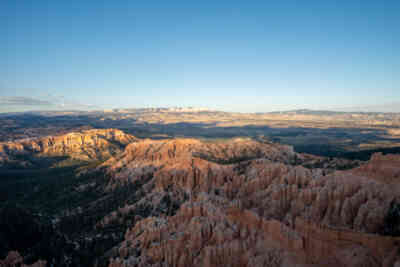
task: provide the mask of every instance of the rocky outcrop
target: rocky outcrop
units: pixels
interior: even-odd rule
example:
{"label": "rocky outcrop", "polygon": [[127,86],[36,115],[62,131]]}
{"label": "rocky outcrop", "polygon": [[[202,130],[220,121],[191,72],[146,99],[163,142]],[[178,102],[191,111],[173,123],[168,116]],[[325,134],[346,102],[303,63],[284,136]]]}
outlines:
{"label": "rocky outcrop", "polygon": [[[93,262],[109,264],[110,267],[129,266],[295,266],[329,266],[389,267],[400,265],[400,204],[398,186],[398,166],[400,156],[377,154],[368,162],[350,170],[342,170],[352,166],[358,166],[358,162],[318,157],[294,152],[291,147],[249,139],[233,139],[216,142],[209,142],[193,139],[141,140],[114,130],[95,130],[27,142],[26,140],[13,146],[1,146],[3,154],[11,158],[26,154],[38,156],[47,155],[58,156],[62,155],[80,159],[102,159],[111,157],[93,171],[93,187],[101,180],[101,186],[96,187],[99,198],[87,203],[84,216],[90,217],[90,210],[105,209],[101,215],[90,218],[90,239],[94,234],[118,230],[118,236],[102,258]],[[14,235],[10,234],[15,227],[7,221],[2,228],[10,242],[6,243],[5,252],[17,250],[25,256],[31,249],[23,250],[20,244],[14,245]],[[1,264],[22,264],[21,256],[13,251]],[[79,187],[80,192],[89,192],[90,183]]]}
{"label": "rocky outcrop", "polygon": [[129,144],[126,148],[124,152],[112,158],[103,164],[102,168],[106,167],[109,173],[115,174],[115,177],[121,180],[140,176],[150,172],[174,165],[173,169],[179,169],[186,170],[195,163],[205,166],[224,166],[232,166],[237,163],[244,162],[255,159],[267,159],[273,162],[278,162],[290,165],[303,165],[311,168],[324,167],[324,172],[329,172],[333,169],[342,169],[350,166],[354,166],[357,162],[346,160],[331,160],[326,158],[306,154],[302,154],[294,152],[292,147],[268,142],[261,142],[246,138],[238,138],[220,142],[205,142],[195,139],[145,140]]}
{"label": "rocky outcrop", "polygon": [[298,218],[293,228],[277,220],[267,220],[261,217],[257,213],[238,207],[235,202],[229,202],[220,197],[201,194],[197,198],[182,205],[179,211],[175,216],[167,218],[159,217],[151,217],[140,221],[125,234],[125,241],[121,243],[116,252],[120,256],[112,259],[109,266],[230,266],[327,266],[393,266],[399,259],[398,251],[400,239],[356,232],[329,228]]}
{"label": "rocky outcrop", "polygon": [[52,136],[35,139],[25,139],[20,141],[0,143],[0,165],[12,164],[22,166],[27,166],[31,165],[30,159],[34,157],[67,157],[80,160],[91,160],[106,159],[117,153],[122,152],[126,145],[138,139],[119,130],[113,129],[105,129],[103,130],[90,130],[79,132],[74,132],[59,136]]}
{"label": "rocky outcrop", "polygon": [[400,184],[400,157],[396,155],[391,154],[387,155],[382,155],[382,153],[376,153],[371,156],[370,161],[353,170],[354,173],[368,177],[384,183],[390,184],[395,186]]}
{"label": "rocky outcrop", "polygon": [[125,240],[118,249],[118,254],[122,257],[112,260],[109,266],[162,266],[162,262],[167,266],[280,266],[283,259],[283,251],[277,246],[273,246],[271,239],[261,234],[254,228],[249,228],[228,218],[226,210],[212,202],[225,201],[217,198],[211,199],[203,194],[197,201],[189,202],[182,206],[176,215],[167,219],[154,217],[142,220],[126,233]]}
{"label": "rocky outcrop", "polygon": [[[203,143],[197,140],[178,140],[137,142],[128,146],[123,154],[110,160],[103,165],[116,181],[126,183],[147,179],[144,199],[124,209],[133,211],[145,203],[150,210],[161,205],[163,197],[168,195],[170,202],[180,206],[176,214],[159,213],[154,217],[138,217],[134,226],[127,231],[124,242],[115,248],[109,266],[330,266],[393,266],[400,263],[400,238],[395,236],[395,232],[387,231],[387,221],[396,222],[397,215],[398,192],[386,178],[372,179],[368,174],[364,166],[346,171],[333,171],[322,168],[305,168],[310,161],[318,162],[319,158],[315,158],[285,150],[277,145],[256,143],[257,149],[252,149],[253,140],[241,140],[243,147],[234,141],[216,145]],[[378,162],[388,173],[382,171],[382,177],[392,177],[399,156],[387,156]],[[377,159],[373,158],[368,164],[373,166]],[[222,161],[218,159],[237,159],[233,161]],[[239,160],[241,153],[247,155]]]}
{"label": "rocky outcrop", "polygon": [[[202,155],[209,153],[213,158],[217,158],[212,152],[218,155],[224,151],[226,159],[233,155],[241,155],[236,151],[242,151],[243,147],[234,149],[236,142],[213,146],[208,144],[204,146],[201,141],[189,140],[155,141],[147,141],[130,144],[120,157],[111,159],[104,164],[113,175],[117,183],[151,178],[148,187],[147,195],[153,192],[173,192],[175,198],[184,199],[200,192],[219,194],[230,200],[240,200],[244,208],[255,211],[269,219],[276,219],[289,224],[298,216],[308,219],[318,221],[327,226],[343,227],[366,232],[379,232],[391,203],[397,197],[392,188],[384,184],[356,174],[352,171],[339,171],[326,175],[325,169],[311,169],[286,164],[291,158],[296,157],[298,162],[302,159],[302,155],[288,153],[284,150],[280,153],[279,146],[265,145],[259,144],[259,149],[251,155],[260,155],[260,159],[240,162],[236,164],[220,164],[197,157],[201,151]],[[257,142],[249,141],[244,143],[244,147],[252,145],[256,146]],[[246,148],[248,155],[251,150]],[[272,153],[268,154],[270,146]]]}

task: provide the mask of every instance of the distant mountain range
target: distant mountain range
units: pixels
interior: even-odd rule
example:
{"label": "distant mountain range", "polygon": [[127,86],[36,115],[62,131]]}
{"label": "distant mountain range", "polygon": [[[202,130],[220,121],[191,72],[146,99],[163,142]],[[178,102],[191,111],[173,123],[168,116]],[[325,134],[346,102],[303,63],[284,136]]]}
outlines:
{"label": "distant mountain range", "polygon": [[[44,111],[89,111],[112,112],[124,113],[153,112],[165,112],[186,113],[209,112],[224,112],[202,107],[163,107],[141,108],[119,108],[106,110],[99,106],[81,103],[76,101],[70,100],[62,96],[52,96],[51,95],[38,99],[38,98],[19,96],[0,96],[0,113],[17,112]],[[256,114],[291,114],[314,115],[334,115],[348,113],[400,113],[400,102],[394,102],[380,105],[372,105],[336,108],[330,108],[317,110],[315,109],[305,109],[287,110],[268,112],[256,112]]]}
{"label": "distant mountain range", "polygon": [[296,114],[300,115],[312,115],[327,116],[332,115],[347,114],[352,113],[359,114],[364,113],[362,114],[367,114],[388,113],[396,113],[400,112],[400,110],[398,111],[379,111],[365,110],[360,108],[359,110],[355,109],[349,109],[349,111],[345,111],[325,110],[321,110],[301,109],[295,110],[281,111],[277,111],[265,113],[263,114],[288,114],[292,115]]}
{"label": "distant mountain range", "polygon": [[339,111],[321,110],[300,109],[299,109],[295,110],[281,111],[268,112],[268,114],[294,114],[311,115],[331,115],[344,114],[347,112]]}

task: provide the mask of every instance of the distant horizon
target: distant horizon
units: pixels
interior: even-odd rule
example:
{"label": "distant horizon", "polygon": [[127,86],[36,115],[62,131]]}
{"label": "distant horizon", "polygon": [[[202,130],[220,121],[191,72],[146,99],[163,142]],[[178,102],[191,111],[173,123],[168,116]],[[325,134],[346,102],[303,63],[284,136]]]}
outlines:
{"label": "distant horizon", "polygon": [[144,105],[140,106],[128,106],[114,107],[110,108],[91,105],[84,105],[74,102],[68,101],[61,103],[60,101],[54,102],[27,97],[0,97],[0,113],[18,113],[41,112],[94,112],[123,110],[148,109],[201,109],[209,111],[213,111],[250,114],[259,113],[291,112],[300,111],[323,111],[334,112],[357,113],[400,113],[400,103],[393,102],[380,105],[351,107],[335,107],[315,108],[303,107],[283,109],[269,109],[250,112],[246,111],[230,110],[214,108],[205,106],[192,106],[188,105],[174,106],[163,105],[159,106]]}

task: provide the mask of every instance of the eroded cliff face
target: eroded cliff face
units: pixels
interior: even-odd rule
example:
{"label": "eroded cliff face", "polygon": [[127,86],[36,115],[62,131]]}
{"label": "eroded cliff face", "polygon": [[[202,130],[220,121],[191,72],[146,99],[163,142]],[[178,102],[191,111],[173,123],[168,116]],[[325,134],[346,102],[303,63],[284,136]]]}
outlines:
{"label": "eroded cliff face", "polygon": [[268,220],[249,210],[244,210],[232,203],[215,196],[200,194],[193,200],[184,204],[176,215],[168,218],[152,217],[142,220],[126,233],[125,240],[118,248],[119,257],[112,260],[109,266],[392,266],[396,260],[396,239],[342,230],[336,230],[322,227],[313,223],[297,219],[294,227],[288,226],[277,220]]}
{"label": "eroded cliff face", "polygon": [[368,163],[361,166],[353,170],[354,173],[369,177],[378,181],[389,184],[395,186],[400,184],[400,157],[396,155],[382,155],[381,153],[377,153],[372,156],[370,161]]}
{"label": "eroded cliff face", "polygon": [[119,130],[113,129],[96,129],[79,132],[73,132],[65,135],[57,136],[52,136],[35,139],[25,139],[20,141],[0,143],[0,167],[9,164],[14,164],[18,166],[25,167],[31,165],[30,159],[36,157],[68,157],[74,159],[87,161],[88,160],[102,160],[123,151],[124,147],[128,144],[137,140],[136,138]]}
{"label": "eroded cliff face", "polygon": [[[115,248],[109,266],[115,267],[120,266],[393,266],[400,263],[400,238],[393,232],[387,231],[388,219],[395,222],[400,216],[396,208],[399,202],[397,189],[393,185],[399,183],[391,178],[396,173],[399,156],[376,156],[368,163],[356,169],[332,172],[332,168],[306,168],[302,166],[333,166],[326,159],[295,153],[288,147],[247,140],[234,140],[220,144],[204,143],[197,140],[184,139],[182,140],[154,141],[147,140],[129,145],[123,154],[109,160],[103,166],[113,177],[110,187],[137,181],[143,181],[143,198],[136,203],[122,207],[119,211],[120,215],[141,209],[149,210],[142,216],[136,216],[134,226],[127,231],[124,242]],[[388,172],[382,172],[381,176],[390,178],[392,182],[388,183],[386,178],[375,179],[381,167],[372,167],[379,157],[379,164]],[[104,225],[117,218],[116,214],[111,214],[98,223]],[[170,205],[179,207],[176,212],[168,212]]]}
{"label": "eroded cliff face", "polygon": [[[303,165],[311,168],[320,167],[324,167],[323,173],[329,172],[335,169],[343,169],[358,165],[357,161],[330,159],[306,154],[294,153],[293,147],[266,142],[261,142],[250,139],[240,138],[236,138],[228,141],[220,142],[203,142],[196,139],[149,140],[147,139],[139,142],[135,142],[128,145],[123,153],[117,155],[103,164],[102,168],[106,167],[110,173],[114,174],[116,179],[124,180],[138,177],[149,168],[151,172],[167,168],[186,171],[189,167],[201,170],[206,166],[212,166],[216,168],[234,168],[241,168],[242,165],[237,163],[248,162],[253,159],[267,159],[273,162],[278,162],[289,165]],[[195,167],[198,163],[199,168]]]}
{"label": "eroded cliff face", "polygon": [[[195,139],[141,140],[117,130],[93,130],[54,137],[0,144],[0,150],[4,158],[20,161],[19,155],[27,155],[35,157],[62,156],[85,160],[108,159],[93,172],[94,179],[90,183],[81,185],[82,194],[99,190],[98,198],[89,201],[83,208],[76,209],[77,217],[90,217],[92,212],[106,208],[107,204],[113,204],[92,221],[89,238],[117,229],[125,229],[111,246],[117,245],[96,261],[97,266],[195,266],[329,266],[389,267],[400,265],[400,213],[399,168],[400,156],[375,154],[368,163],[338,159],[331,159],[293,152],[291,147],[267,142],[241,138],[215,142],[208,142]],[[6,250],[9,254],[0,262],[0,266],[16,266],[23,264],[22,257],[11,247]],[[97,174],[105,174],[101,180]]]}

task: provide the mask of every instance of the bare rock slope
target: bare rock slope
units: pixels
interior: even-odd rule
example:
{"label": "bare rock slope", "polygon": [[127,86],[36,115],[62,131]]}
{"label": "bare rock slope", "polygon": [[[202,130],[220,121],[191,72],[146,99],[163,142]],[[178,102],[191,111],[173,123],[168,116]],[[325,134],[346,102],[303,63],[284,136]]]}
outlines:
{"label": "bare rock slope", "polygon": [[[21,162],[21,156],[34,158],[59,156],[83,160],[106,160],[92,172],[96,179],[92,183],[102,190],[99,198],[87,204],[79,217],[90,216],[90,211],[107,204],[113,199],[117,204],[96,218],[93,231],[101,237],[103,230],[127,229],[103,256],[95,261],[100,266],[118,267],[123,266],[205,266],[277,266],[328,266],[391,267],[400,265],[400,213],[399,168],[400,156],[375,154],[368,163],[347,160],[332,159],[297,153],[291,147],[260,140],[241,138],[213,142],[194,139],[141,140],[117,130],[93,130],[60,136],[0,144],[0,152],[4,165],[14,161]],[[13,248],[4,260],[0,262],[0,266],[22,265],[21,257]],[[99,172],[106,175],[101,179],[95,175]],[[38,262],[36,266],[42,266],[45,262]],[[120,192],[121,198],[114,197]]]}
{"label": "bare rock slope", "polygon": [[0,166],[14,164],[18,166],[29,166],[31,163],[29,159],[36,157],[67,157],[80,160],[89,160],[104,159],[123,151],[125,145],[135,141],[136,138],[119,130],[113,129],[95,130],[88,130],[80,132],[74,132],[59,136],[50,136],[42,138],[26,139],[13,142],[6,142],[0,143]]}
{"label": "bare rock slope", "polygon": [[[343,171],[328,171],[324,166],[333,166],[327,159],[295,153],[290,147],[244,139],[233,140],[222,143],[207,143],[191,139],[178,139],[159,141],[146,140],[128,145],[124,153],[107,161],[103,166],[113,177],[109,189],[122,184],[141,181],[144,185],[143,198],[137,203],[120,208],[118,217],[115,213],[104,218],[100,225],[105,225],[132,211],[146,210],[143,216],[136,216],[134,225],[126,232],[124,241],[114,249],[110,261],[109,267],[126,266],[393,266],[400,263],[400,242],[398,227],[400,220],[400,199],[396,188],[399,156],[374,156],[371,161],[355,169]],[[176,212],[170,212],[170,205],[178,207]],[[302,166],[320,166],[323,168],[306,168]],[[337,168],[344,168],[343,161]]]}

